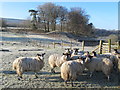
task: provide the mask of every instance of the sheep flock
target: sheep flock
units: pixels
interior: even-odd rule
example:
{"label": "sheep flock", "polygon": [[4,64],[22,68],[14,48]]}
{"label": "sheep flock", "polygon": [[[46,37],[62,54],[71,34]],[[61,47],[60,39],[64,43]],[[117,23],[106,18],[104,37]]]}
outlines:
{"label": "sheep flock", "polygon": [[[119,85],[120,83],[120,52],[116,49],[114,49],[114,52],[105,54],[98,54],[94,51],[89,52],[87,51],[81,51],[77,48],[72,49],[68,48],[66,49],[65,49],[61,55],[56,53],[52,54],[48,57],[48,62],[50,67],[50,71],[47,71],[53,74],[57,73],[55,72],[54,68],[57,67],[60,69],[60,77],[64,82],[65,86],[66,86],[70,85],[67,83],[70,82],[72,87],[73,85],[74,87],[74,81],[79,77],[86,72],[88,72],[87,73],[90,79],[94,74],[96,72],[101,72],[105,75],[106,79],[106,82],[110,82],[112,78],[113,79],[115,79],[111,77],[111,73],[117,73],[118,75],[117,74],[118,80]],[[24,79],[22,77],[22,75],[25,72],[34,72],[35,74],[35,78],[38,78],[37,73],[41,71],[45,64],[44,61],[45,53],[41,53],[43,54],[38,54],[34,57],[19,57],[14,60],[12,68],[15,70],[18,76],[18,80]],[[87,76],[86,78],[88,78]]]}

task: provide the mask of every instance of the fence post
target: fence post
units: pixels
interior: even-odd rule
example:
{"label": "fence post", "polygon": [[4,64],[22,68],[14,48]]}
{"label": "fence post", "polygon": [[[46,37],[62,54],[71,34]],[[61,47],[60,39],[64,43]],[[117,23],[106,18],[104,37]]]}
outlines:
{"label": "fence post", "polygon": [[120,41],[118,41],[118,47],[116,48],[120,49]]}
{"label": "fence post", "polygon": [[108,53],[111,53],[111,39],[108,39]]}
{"label": "fence post", "polygon": [[55,42],[53,42],[53,46],[55,49]]}
{"label": "fence post", "polygon": [[100,40],[99,47],[99,54],[102,54],[102,44],[103,44],[102,40]]}
{"label": "fence post", "polygon": [[72,41],[71,39],[70,47],[72,50]]}
{"label": "fence post", "polygon": [[61,41],[61,45],[63,49],[63,41]]}
{"label": "fence post", "polygon": [[82,41],[82,51],[84,51],[84,49],[85,41]]}

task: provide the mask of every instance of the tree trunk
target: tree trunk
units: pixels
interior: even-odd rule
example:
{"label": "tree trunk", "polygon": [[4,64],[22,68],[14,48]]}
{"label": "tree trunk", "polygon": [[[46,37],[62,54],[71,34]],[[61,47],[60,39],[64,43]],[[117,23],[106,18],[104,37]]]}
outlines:
{"label": "tree trunk", "polygon": [[44,19],[44,28],[46,32],[46,24]]}
{"label": "tree trunk", "polygon": [[62,33],[62,20],[61,22],[61,26],[60,27]]}
{"label": "tree trunk", "polygon": [[49,33],[49,20],[47,23],[47,30]]}
{"label": "tree trunk", "polygon": [[53,29],[55,32],[56,28],[56,21],[54,23],[54,27]]}

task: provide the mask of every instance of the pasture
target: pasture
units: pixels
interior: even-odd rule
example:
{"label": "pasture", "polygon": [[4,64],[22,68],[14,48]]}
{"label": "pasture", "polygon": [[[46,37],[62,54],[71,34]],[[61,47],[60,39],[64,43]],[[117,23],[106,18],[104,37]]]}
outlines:
{"label": "pasture", "polygon": [[[56,68],[56,73],[54,74],[50,72],[50,67],[48,63],[48,58],[50,55],[55,53],[62,54],[67,46],[66,47],[62,47],[58,44],[55,49],[51,43],[56,40],[54,39],[43,35],[27,34],[15,33],[9,32],[0,32],[1,36],[1,42],[0,40],[1,47],[0,56],[1,54],[0,65],[0,88],[120,88],[120,87],[118,84],[118,82],[116,72],[111,73],[110,82],[107,81],[104,74],[101,72],[95,72],[91,78],[89,77],[89,73],[86,69],[83,74],[79,76],[77,81],[73,82],[75,83],[75,86],[74,87],[68,86],[64,86],[64,82],[63,81],[60,77],[60,68]],[[22,56],[27,57],[36,56],[37,53],[41,53],[44,52],[46,53],[44,61],[45,62],[45,66],[43,68],[38,74],[38,78],[36,79],[34,79],[34,73],[32,72],[28,72],[23,74],[23,79],[19,81],[17,78],[17,76],[16,72],[12,70],[12,64],[15,59]],[[84,49],[86,51],[91,51],[95,49],[97,47],[91,46],[85,46]],[[78,47],[81,49],[82,49],[82,47]],[[68,42],[68,41],[69,40],[65,41]],[[74,46],[77,47],[79,46]]]}

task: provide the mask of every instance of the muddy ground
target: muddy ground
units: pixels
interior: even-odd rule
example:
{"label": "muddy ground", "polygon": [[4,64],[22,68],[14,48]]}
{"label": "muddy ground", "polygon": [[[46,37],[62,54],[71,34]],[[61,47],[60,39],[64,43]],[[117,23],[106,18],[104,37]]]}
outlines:
{"label": "muddy ground", "polygon": [[[0,32],[1,34],[1,39],[0,44],[1,46],[0,51],[1,55],[0,64],[0,88],[72,88],[71,85],[67,86],[64,86],[64,82],[63,81],[60,77],[60,68],[56,68],[56,73],[54,74],[53,75],[50,71],[50,67],[48,63],[48,58],[51,54],[56,53],[62,54],[64,50],[65,47],[61,47],[60,45],[57,45],[55,49],[52,44],[48,43],[46,43],[46,40],[40,43],[40,40],[30,39],[31,35],[27,36],[26,34],[20,34],[8,32]],[[33,72],[28,72],[23,74],[23,79],[21,80],[19,80],[18,81],[16,72],[12,70],[12,64],[14,60],[18,57],[22,56],[27,57],[36,56],[37,53],[42,53],[44,52],[46,53],[44,63],[45,61],[45,65],[43,69],[38,73],[38,77],[36,80]],[[79,76],[77,81],[74,82],[74,88],[118,88],[120,87],[118,84],[117,76],[116,72],[112,72],[110,80],[110,82],[109,83],[102,72],[95,72],[91,78],[89,77],[89,73],[90,72],[86,71],[81,75]],[[85,51],[90,51],[94,49],[96,47],[88,46],[90,47],[85,47]],[[38,35],[36,37],[35,33],[33,36],[32,34],[32,38],[45,38],[45,37]],[[47,38],[49,38],[48,36]],[[28,51],[25,51],[26,50]]]}

